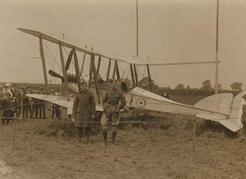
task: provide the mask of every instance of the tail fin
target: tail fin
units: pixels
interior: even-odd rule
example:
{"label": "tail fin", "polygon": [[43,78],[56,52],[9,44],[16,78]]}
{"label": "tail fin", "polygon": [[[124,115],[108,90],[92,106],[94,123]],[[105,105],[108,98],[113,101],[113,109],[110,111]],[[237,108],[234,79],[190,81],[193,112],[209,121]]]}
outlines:
{"label": "tail fin", "polygon": [[243,110],[243,105],[246,104],[245,100],[244,100],[243,96],[246,95],[246,91],[244,91],[240,93],[233,98],[231,110],[229,117],[229,118],[230,119],[224,120],[219,121],[222,125],[226,127],[232,131],[235,132],[242,128],[243,126],[241,119],[242,118]]}
{"label": "tail fin", "polygon": [[[196,116],[201,118],[210,120],[215,121],[217,121],[227,128],[234,132],[238,131],[239,129],[243,127],[243,125],[241,121],[243,110],[243,105],[246,104],[245,100],[244,100],[243,96],[246,95],[246,91],[244,91],[233,97],[233,95],[229,93],[216,94],[203,99],[194,105],[196,107],[209,110],[216,112],[213,114],[208,114],[204,113],[198,114]],[[220,114],[224,114],[225,115],[220,115]]]}
{"label": "tail fin", "polygon": [[[194,107],[200,108],[203,109],[225,114],[224,116],[229,115],[230,113],[231,106],[233,98],[233,95],[230,93],[222,93],[220,94],[215,94],[211,96],[209,96],[201,100],[194,105]],[[200,114],[196,115],[199,117]]]}

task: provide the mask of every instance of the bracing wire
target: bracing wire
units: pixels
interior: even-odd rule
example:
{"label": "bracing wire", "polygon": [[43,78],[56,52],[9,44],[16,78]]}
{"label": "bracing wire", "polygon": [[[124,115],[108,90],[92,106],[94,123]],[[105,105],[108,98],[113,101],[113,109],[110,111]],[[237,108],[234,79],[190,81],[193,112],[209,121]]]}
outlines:
{"label": "bracing wire", "polygon": [[[68,57],[69,54],[64,46],[62,46],[64,50]],[[74,63],[72,59],[71,63],[74,65]]]}
{"label": "bracing wire", "polygon": [[146,69],[145,67],[142,74],[142,79],[145,77]]}
{"label": "bracing wire", "polygon": [[122,77],[123,79],[124,77],[126,72],[128,72],[127,69],[128,66],[126,65],[123,72]]}
{"label": "bracing wire", "polygon": [[58,63],[56,58],[54,54],[49,50],[48,46],[44,43],[45,47],[51,56],[54,60],[56,64],[59,68],[61,70],[62,70],[61,66],[62,65]]}

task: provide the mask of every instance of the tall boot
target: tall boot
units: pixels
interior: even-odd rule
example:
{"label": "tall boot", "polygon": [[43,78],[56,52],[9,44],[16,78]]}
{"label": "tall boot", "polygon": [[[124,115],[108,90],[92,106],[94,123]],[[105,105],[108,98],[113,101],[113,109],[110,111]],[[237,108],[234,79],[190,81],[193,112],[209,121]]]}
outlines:
{"label": "tall boot", "polygon": [[104,129],[103,133],[104,143],[106,147],[107,144],[107,131],[105,130]]}
{"label": "tall boot", "polygon": [[85,135],[86,141],[84,142],[89,143],[90,132],[90,128],[88,127],[86,127],[85,130]]}
{"label": "tall boot", "polygon": [[79,137],[79,142],[80,144],[82,140],[81,140],[83,133],[83,129],[81,128],[79,128],[79,134],[78,139]]}
{"label": "tall boot", "polygon": [[115,142],[117,132],[115,131],[113,131],[112,134],[112,144],[116,143]]}

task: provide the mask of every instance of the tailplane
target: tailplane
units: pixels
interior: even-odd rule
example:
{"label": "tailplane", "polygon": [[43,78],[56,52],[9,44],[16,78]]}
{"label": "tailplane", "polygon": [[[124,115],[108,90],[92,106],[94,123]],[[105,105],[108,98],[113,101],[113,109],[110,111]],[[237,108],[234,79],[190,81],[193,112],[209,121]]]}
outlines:
{"label": "tailplane", "polygon": [[232,131],[235,132],[242,128],[243,126],[241,120],[243,112],[243,105],[246,104],[245,100],[244,100],[243,96],[246,95],[246,91],[244,91],[233,97],[232,93],[228,93],[216,94],[203,99],[197,103],[196,102],[195,107],[201,108],[207,110],[214,111],[215,113],[214,114],[208,113],[203,113],[195,115],[200,118],[206,119],[219,122],[221,124]]}
{"label": "tailplane", "polygon": [[222,125],[226,127],[232,131],[235,132],[242,128],[243,126],[241,119],[242,119],[243,109],[243,105],[246,104],[245,100],[244,100],[243,96],[246,95],[246,91],[244,91],[240,93],[233,98],[231,110],[229,117],[229,119],[225,120],[218,121],[222,124]]}

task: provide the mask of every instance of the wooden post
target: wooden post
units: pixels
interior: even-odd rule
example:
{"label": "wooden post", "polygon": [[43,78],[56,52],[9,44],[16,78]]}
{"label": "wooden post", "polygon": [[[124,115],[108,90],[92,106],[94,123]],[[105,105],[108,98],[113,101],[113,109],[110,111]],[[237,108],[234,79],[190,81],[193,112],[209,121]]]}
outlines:
{"label": "wooden post", "polygon": [[152,91],[152,83],[150,71],[148,63],[147,65],[147,69],[149,82],[150,91]]}
{"label": "wooden post", "polygon": [[136,56],[138,57],[139,52],[139,48],[138,43],[139,39],[138,34],[139,34],[139,30],[138,15],[138,0],[136,0]]}
{"label": "wooden post", "polygon": [[22,124],[23,121],[23,100],[24,96],[23,95],[25,94],[21,94],[21,102],[20,106],[21,104],[20,109],[20,118]]}
{"label": "wooden post", "polygon": [[133,87],[135,87],[136,86],[135,82],[135,78],[133,70],[133,67],[131,63],[130,65],[130,69],[132,81]]}
{"label": "wooden post", "polygon": [[218,65],[219,53],[218,55],[219,51],[219,47],[218,40],[219,36],[218,38],[219,32],[219,0],[217,0],[217,4],[216,19],[216,62],[215,77],[215,94],[219,93],[218,92]]}
{"label": "wooden post", "polygon": [[43,47],[42,39],[43,38],[39,37],[40,52],[40,54],[42,61],[43,69],[44,79],[46,87],[47,90],[48,87],[48,81],[47,74],[46,65],[44,52]]}
{"label": "wooden post", "polygon": [[16,116],[14,116],[13,121],[14,119],[13,124],[13,139],[12,143],[13,141],[12,145],[12,149],[16,148],[15,147],[15,143],[16,131]]}
{"label": "wooden post", "polygon": [[110,79],[109,78],[111,67],[111,59],[109,59],[108,67],[107,71],[107,75],[106,80]]}
{"label": "wooden post", "polygon": [[136,66],[137,65],[133,64],[135,76],[135,80],[136,86],[139,86],[138,79],[137,71]]}

